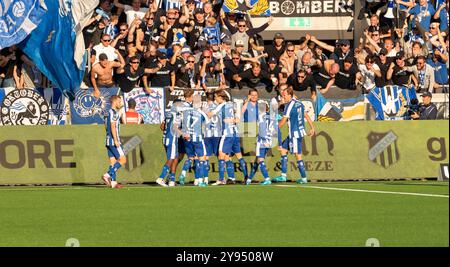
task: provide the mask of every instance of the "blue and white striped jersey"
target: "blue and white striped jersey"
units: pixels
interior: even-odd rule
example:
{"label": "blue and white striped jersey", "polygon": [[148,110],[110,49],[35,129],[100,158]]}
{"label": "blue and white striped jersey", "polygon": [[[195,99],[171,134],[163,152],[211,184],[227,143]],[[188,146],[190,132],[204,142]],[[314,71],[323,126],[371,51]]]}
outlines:
{"label": "blue and white striped jersey", "polygon": [[273,138],[278,136],[279,131],[277,130],[279,129],[277,120],[275,116],[272,116],[268,113],[264,113],[259,116],[258,121],[258,143],[263,144],[267,144],[271,146],[272,144]]}
{"label": "blue and white striped jersey", "polygon": [[304,122],[304,117],[305,107],[299,100],[293,99],[285,106],[284,114],[284,118],[288,118],[289,133],[289,137],[292,138],[299,138],[305,136],[306,134]]}
{"label": "blue and white striped jersey", "polygon": [[114,141],[112,129],[112,125],[115,125],[115,130],[117,137],[119,143],[121,143],[120,138],[120,119],[121,115],[120,112],[115,110],[111,108],[108,113],[108,114],[105,119],[106,136],[105,143],[106,146],[115,146]]}
{"label": "blue and white striped jersey", "polygon": [[[222,127],[220,117],[216,114],[210,118],[208,123],[206,125],[205,132],[205,136],[206,138],[215,137],[221,137],[222,135]],[[214,110],[217,106],[218,105],[213,102],[207,104],[206,111],[207,113],[211,112],[215,111]]]}
{"label": "blue and white striped jersey", "polygon": [[230,120],[234,120],[236,117],[236,112],[235,110],[234,103],[230,101],[230,102],[223,103],[217,106],[215,110],[214,109],[213,114],[218,114],[221,122],[223,134],[223,136],[237,136],[238,134],[238,128],[236,123],[228,121]]}
{"label": "blue and white striped jersey", "polygon": [[179,114],[177,114],[176,109],[173,105],[170,111],[166,111],[164,119],[165,124],[165,128],[163,134],[163,141],[165,144],[165,140],[172,139],[178,135],[175,130],[174,125],[176,123],[180,120],[179,118]]}
{"label": "blue and white striped jersey", "polygon": [[204,140],[204,129],[209,120],[207,115],[202,111],[198,109],[193,108],[186,110],[182,113],[183,120],[182,127],[182,131],[184,135],[190,135],[190,142],[200,142]]}

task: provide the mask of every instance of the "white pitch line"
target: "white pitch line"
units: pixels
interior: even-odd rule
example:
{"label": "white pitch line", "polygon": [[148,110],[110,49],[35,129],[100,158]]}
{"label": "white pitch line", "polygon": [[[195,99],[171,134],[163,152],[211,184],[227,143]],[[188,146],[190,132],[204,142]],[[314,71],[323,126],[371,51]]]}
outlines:
{"label": "white pitch line", "polygon": [[418,193],[404,192],[387,191],[369,190],[358,189],[340,188],[329,187],[311,186],[310,185],[306,186],[284,185],[276,185],[274,186],[280,187],[284,187],[303,188],[307,188],[320,189],[327,190],[344,191],[355,192],[372,193],[387,194],[404,195],[419,196],[428,197],[432,197],[449,198],[449,195],[427,194]]}

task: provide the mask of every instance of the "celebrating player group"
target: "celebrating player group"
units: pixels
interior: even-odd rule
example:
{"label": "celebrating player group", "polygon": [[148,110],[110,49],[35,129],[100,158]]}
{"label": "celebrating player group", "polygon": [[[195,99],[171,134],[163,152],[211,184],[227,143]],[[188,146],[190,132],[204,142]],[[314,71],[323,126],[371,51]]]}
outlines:
{"label": "celebrating player group", "polygon": [[[166,154],[166,159],[156,183],[161,186],[176,186],[176,172],[179,164],[186,157],[178,178],[178,185],[185,185],[187,171],[193,167],[195,177],[194,185],[201,187],[208,186],[209,182],[210,161],[211,157],[217,157],[218,162],[219,176],[214,185],[234,184],[236,179],[233,156],[237,157],[244,180],[244,184],[250,185],[259,168],[264,178],[260,185],[270,185],[273,181],[280,182],[287,181],[288,152],[295,155],[300,176],[296,181],[301,184],[307,183],[306,169],[302,157],[302,139],[306,135],[305,118],[310,127],[309,136],[315,135],[315,128],[302,103],[296,98],[292,87],[285,85],[280,85],[278,101],[274,100],[269,104],[263,103],[257,118],[258,133],[256,143],[256,157],[249,173],[247,164],[241,152],[241,144],[238,124],[241,116],[227,92],[223,90],[206,93],[207,103],[203,105],[200,95],[194,95],[194,90],[188,89],[184,91],[184,100],[176,100],[165,115],[161,128],[163,132],[163,143]],[[118,114],[121,107],[116,98],[111,97],[111,111],[106,123],[106,146],[110,160],[109,170],[102,176],[103,180],[109,187],[116,188],[121,187],[116,181],[116,172],[125,163],[125,159],[119,134]],[[270,150],[275,148],[280,151],[281,159],[281,174],[271,179],[265,162],[265,158]],[[290,132],[283,141],[280,129],[287,124]],[[278,115],[278,109],[282,109],[282,116]]]}

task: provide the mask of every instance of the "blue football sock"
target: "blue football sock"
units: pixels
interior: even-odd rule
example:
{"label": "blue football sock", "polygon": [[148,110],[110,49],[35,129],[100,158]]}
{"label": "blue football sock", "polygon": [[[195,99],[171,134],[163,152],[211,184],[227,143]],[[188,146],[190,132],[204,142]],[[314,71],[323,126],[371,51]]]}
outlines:
{"label": "blue football sock", "polygon": [[247,165],[244,159],[245,158],[240,158],[242,159],[239,159],[240,166],[244,175],[244,178],[248,178],[248,172]]}
{"label": "blue football sock", "polygon": [[170,169],[171,168],[167,165],[164,165],[163,167],[160,175],[159,178],[164,179],[168,173]]}
{"label": "blue football sock", "polygon": [[208,160],[206,160],[207,171],[210,171],[210,161]]}
{"label": "blue football sock", "polygon": [[287,155],[283,155],[281,158],[281,168],[282,174],[286,175],[287,171],[287,167],[288,159]]}
{"label": "blue football sock", "polygon": [[209,176],[208,165],[207,161],[202,161],[201,164],[202,162],[201,166],[202,164],[202,177],[204,178],[208,178]]}
{"label": "blue football sock", "polygon": [[175,180],[175,173],[170,173],[169,176],[169,180],[173,182],[175,182],[176,178]]}
{"label": "blue football sock", "polygon": [[224,180],[225,176],[225,161],[223,160],[219,160],[219,180],[222,181]]}
{"label": "blue football sock", "polygon": [[202,173],[201,164],[199,160],[194,160],[195,166],[195,179],[197,179],[201,178]]}
{"label": "blue football sock", "polygon": [[255,162],[257,163],[254,163],[251,169],[251,173],[250,174],[249,179],[253,179],[253,178],[257,171],[259,166],[259,163]]}
{"label": "blue football sock", "polygon": [[299,160],[298,162],[297,160],[297,165],[298,167],[302,178],[306,178],[306,172],[305,165],[303,161],[304,160]]}
{"label": "blue football sock", "polygon": [[182,168],[182,171],[187,172],[191,166],[192,162],[190,159],[187,159],[184,164]]}
{"label": "blue football sock", "polygon": [[260,168],[264,178],[266,179],[270,177],[269,176],[267,168],[265,163],[264,161],[260,163]]}
{"label": "blue football sock", "polygon": [[113,170],[113,166],[110,165],[107,173],[111,176],[113,175],[114,171]]}
{"label": "blue football sock", "polygon": [[122,165],[118,162],[116,162],[113,167],[114,171],[115,172],[119,171],[117,170],[120,169]]}
{"label": "blue football sock", "polygon": [[226,162],[227,170],[228,178],[231,179],[235,179],[234,174],[234,165],[232,161],[230,160]]}

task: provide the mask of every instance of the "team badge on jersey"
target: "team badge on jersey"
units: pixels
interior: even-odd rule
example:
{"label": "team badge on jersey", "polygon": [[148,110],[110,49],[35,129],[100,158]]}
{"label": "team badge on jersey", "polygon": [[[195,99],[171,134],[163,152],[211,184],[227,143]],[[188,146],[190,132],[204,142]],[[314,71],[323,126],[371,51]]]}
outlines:
{"label": "team badge on jersey", "polygon": [[37,92],[31,89],[23,89],[19,90],[13,90],[7,95],[5,97],[1,106],[1,112],[0,117],[3,125],[46,125],[49,117],[49,107],[47,101]]}

